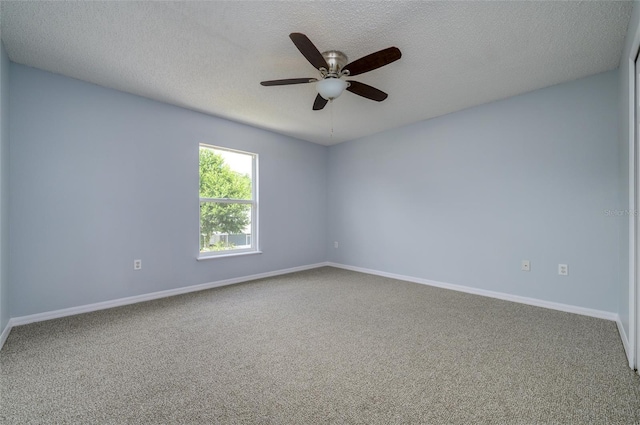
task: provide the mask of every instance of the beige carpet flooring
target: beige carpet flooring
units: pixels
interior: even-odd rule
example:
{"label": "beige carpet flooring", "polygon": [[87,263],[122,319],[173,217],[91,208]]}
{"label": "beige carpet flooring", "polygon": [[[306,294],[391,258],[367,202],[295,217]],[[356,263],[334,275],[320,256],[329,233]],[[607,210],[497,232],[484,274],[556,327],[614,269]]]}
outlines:
{"label": "beige carpet flooring", "polygon": [[627,424],[640,423],[640,378],[628,367],[617,329],[612,322],[332,268],[323,268],[14,328],[0,354],[1,424],[383,424]]}

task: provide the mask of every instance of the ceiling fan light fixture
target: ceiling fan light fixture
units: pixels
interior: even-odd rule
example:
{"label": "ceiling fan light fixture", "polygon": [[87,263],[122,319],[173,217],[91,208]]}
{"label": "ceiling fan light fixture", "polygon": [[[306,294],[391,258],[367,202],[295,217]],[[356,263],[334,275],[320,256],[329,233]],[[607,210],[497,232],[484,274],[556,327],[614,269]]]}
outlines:
{"label": "ceiling fan light fixture", "polygon": [[322,97],[327,100],[333,100],[341,95],[348,85],[348,83],[342,79],[329,77],[319,81],[316,84],[316,89],[318,93]]}

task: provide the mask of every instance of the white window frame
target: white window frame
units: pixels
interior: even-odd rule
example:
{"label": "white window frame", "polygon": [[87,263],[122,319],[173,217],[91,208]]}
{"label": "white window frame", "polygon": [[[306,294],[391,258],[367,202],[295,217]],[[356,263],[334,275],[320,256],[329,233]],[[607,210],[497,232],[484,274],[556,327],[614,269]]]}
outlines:
{"label": "white window frame", "polygon": [[[238,150],[204,143],[200,143],[198,147],[198,153],[201,147],[210,149],[219,150],[252,156],[252,189],[251,200],[234,199],[224,198],[205,198],[199,197],[199,206],[201,202],[213,202],[227,204],[248,204],[252,206],[251,211],[251,245],[249,248],[201,252],[199,247],[201,235],[200,226],[201,221],[200,212],[200,206],[198,209],[199,213],[198,222],[198,260],[202,260],[227,257],[242,255],[258,254],[262,253],[259,249],[258,202],[258,154],[256,153]],[[198,182],[201,177],[198,174]]]}

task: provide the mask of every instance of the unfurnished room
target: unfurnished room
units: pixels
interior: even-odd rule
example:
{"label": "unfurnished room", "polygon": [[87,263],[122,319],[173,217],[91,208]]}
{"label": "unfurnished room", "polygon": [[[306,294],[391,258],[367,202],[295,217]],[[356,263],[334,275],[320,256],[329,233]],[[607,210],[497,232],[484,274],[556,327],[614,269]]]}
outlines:
{"label": "unfurnished room", "polygon": [[640,3],[627,1],[0,1],[0,424],[640,424],[640,252],[639,243],[640,161]]}

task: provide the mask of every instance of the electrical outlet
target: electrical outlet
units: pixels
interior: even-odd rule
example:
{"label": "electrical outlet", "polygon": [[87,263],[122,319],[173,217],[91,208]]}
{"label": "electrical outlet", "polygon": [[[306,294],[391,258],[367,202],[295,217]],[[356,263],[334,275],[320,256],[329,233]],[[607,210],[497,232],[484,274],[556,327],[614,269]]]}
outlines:
{"label": "electrical outlet", "polygon": [[142,266],[142,262],[141,259],[137,259],[135,260],[134,261],[134,270],[141,270]]}
{"label": "electrical outlet", "polygon": [[522,260],[521,265],[521,270],[524,271],[530,271],[531,269],[530,265],[530,261],[528,260]]}
{"label": "electrical outlet", "polygon": [[339,243],[338,241],[334,241],[334,248],[339,248]]}
{"label": "electrical outlet", "polygon": [[558,274],[561,275],[565,276],[568,275],[568,265],[566,264],[559,264],[558,267]]}

